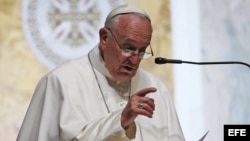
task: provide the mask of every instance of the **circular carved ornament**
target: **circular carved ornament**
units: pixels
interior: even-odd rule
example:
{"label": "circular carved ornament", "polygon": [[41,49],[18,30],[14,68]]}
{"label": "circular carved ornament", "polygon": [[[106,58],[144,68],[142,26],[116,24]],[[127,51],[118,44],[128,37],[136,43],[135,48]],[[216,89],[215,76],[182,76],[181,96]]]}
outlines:
{"label": "circular carved ornament", "polygon": [[98,42],[98,34],[99,28],[103,27],[105,19],[107,15],[114,7],[118,5],[123,4],[123,0],[24,0],[23,2],[22,21],[25,35],[30,46],[34,51],[40,60],[48,67],[53,68],[62,63],[68,60],[72,59],[77,58],[88,53]]}

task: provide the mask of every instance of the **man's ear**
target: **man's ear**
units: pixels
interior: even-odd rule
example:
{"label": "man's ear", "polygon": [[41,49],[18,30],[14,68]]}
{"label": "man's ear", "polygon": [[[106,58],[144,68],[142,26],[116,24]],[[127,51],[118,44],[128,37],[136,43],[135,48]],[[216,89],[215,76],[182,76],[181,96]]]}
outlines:
{"label": "man's ear", "polygon": [[105,45],[108,37],[108,30],[106,28],[102,28],[99,30],[99,34],[100,44],[104,45],[104,43]]}
{"label": "man's ear", "polygon": [[104,59],[103,55],[104,56],[105,49],[107,46],[108,34],[108,30],[107,29],[103,27],[103,29],[102,27],[99,31],[99,41],[100,39],[99,43],[99,47],[100,49],[101,55],[103,58]]}

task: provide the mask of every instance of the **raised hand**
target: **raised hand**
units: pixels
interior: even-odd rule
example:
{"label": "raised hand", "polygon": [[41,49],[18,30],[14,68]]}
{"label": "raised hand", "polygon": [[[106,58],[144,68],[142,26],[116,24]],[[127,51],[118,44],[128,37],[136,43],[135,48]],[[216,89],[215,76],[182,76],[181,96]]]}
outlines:
{"label": "raised hand", "polygon": [[143,89],[132,95],[123,111],[122,110],[121,120],[121,124],[124,129],[126,129],[134,122],[135,118],[139,115],[143,115],[148,117],[151,118],[153,117],[153,113],[155,109],[154,99],[147,97],[146,96],[146,95],[156,91],[156,88],[152,87],[148,88]]}

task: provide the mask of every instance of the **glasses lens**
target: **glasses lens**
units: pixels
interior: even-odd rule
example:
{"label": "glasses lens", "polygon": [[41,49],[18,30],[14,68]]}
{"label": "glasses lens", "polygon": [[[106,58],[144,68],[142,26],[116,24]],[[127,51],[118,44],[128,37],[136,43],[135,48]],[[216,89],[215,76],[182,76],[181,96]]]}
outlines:
{"label": "glasses lens", "polygon": [[120,49],[122,50],[122,54],[127,57],[130,57],[134,55],[139,55],[137,56],[141,59],[150,59],[148,58],[152,57],[152,53],[144,52],[140,52],[139,54],[137,53],[133,50],[125,49]]}
{"label": "glasses lens", "polygon": [[150,59],[148,58],[152,57],[152,53],[147,53],[145,52],[141,59]]}
{"label": "glasses lens", "polygon": [[139,54],[135,52],[137,51],[134,50],[121,48],[122,54],[125,56],[130,57],[134,55],[139,55],[137,56],[141,59],[148,59],[153,56],[153,53],[151,49],[151,46],[148,46],[146,50],[144,51],[146,52],[139,52]]}
{"label": "glasses lens", "polygon": [[115,41],[118,45],[121,50],[123,55],[129,57],[137,54],[138,55],[140,59],[148,59],[153,56],[153,52],[150,43],[149,45],[146,49],[145,52],[139,52],[139,54],[135,53],[135,50],[128,49],[126,48],[122,48],[120,44],[118,42],[116,38],[110,29],[108,29],[111,33]]}
{"label": "glasses lens", "polygon": [[148,59],[153,56],[153,52],[150,44],[146,49],[141,59]]}

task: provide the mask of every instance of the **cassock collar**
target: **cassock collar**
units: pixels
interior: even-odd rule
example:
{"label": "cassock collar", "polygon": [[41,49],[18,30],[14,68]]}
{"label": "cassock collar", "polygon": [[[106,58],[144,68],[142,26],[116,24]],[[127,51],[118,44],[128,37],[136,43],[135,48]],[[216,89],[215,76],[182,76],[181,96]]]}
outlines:
{"label": "cassock collar", "polygon": [[101,74],[105,76],[110,86],[114,88],[120,95],[129,96],[130,94],[128,93],[131,88],[131,82],[129,81],[120,83],[116,81],[115,82],[113,78],[112,80],[112,77],[105,65],[105,63],[101,55],[100,50],[98,45],[97,45],[89,52],[89,56],[91,63],[95,69],[101,73]]}
{"label": "cassock collar", "polygon": [[99,44],[95,46],[89,53],[90,60],[94,68],[95,68],[102,74],[106,77],[110,79],[111,80],[113,80],[111,75],[108,70],[105,66],[105,63],[101,55],[99,47]]}

